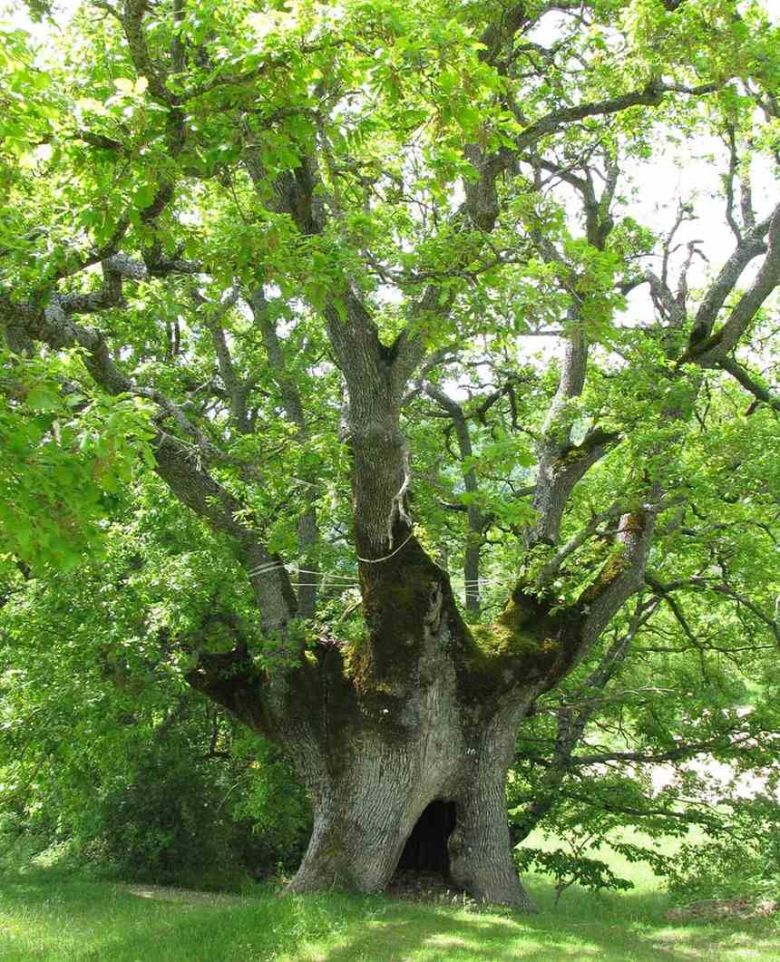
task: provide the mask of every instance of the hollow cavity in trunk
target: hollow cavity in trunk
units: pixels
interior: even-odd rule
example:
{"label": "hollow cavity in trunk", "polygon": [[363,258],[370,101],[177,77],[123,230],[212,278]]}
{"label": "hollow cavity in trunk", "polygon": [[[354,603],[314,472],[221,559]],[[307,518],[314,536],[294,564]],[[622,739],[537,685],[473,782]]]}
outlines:
{"label": "hollow cavity in trunk", "polygon": [[454,802],[436,799],[425,808],[408,838],[396,868],[400,871],[410,871],[422,873],[437,873],[448,881],[450,877],[450,868],[448,844],[450,836],[456,825],[456,806]]}

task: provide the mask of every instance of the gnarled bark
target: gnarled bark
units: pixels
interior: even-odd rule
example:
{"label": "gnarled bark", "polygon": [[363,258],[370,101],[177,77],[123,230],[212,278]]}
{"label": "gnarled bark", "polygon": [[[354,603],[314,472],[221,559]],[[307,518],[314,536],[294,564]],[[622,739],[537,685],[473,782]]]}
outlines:
{"label": "gnarled bark", "polygon": [[265,677],[242,652],[204,656],[188,680],[257,730],[284,745],[313,801],[314,826],[307,853],[290,887],[296,893],[334,887],[370,892],[387,887],[416,824],[433,802],[445,802],[454,807],[455,820],[447,839],[447,876],[478,900],[533,908],[518,878],[512,857],[504,791],[505,778],[518,727],[537,695],[569,668],[586,636],[586,619],[551,612],[551,606],[517,589],[496,625],[475,637],[461,619],[446,575],[428,557],[412,536],[396,554],[362,573],[369,635],[352,648],[323,640],[294,667],[282,668]]}

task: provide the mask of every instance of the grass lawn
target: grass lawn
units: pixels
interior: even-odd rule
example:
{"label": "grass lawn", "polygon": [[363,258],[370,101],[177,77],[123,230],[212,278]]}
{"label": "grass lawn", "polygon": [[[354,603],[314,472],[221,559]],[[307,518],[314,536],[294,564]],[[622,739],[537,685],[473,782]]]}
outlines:
{"label": "grass lawn", "polygon": [[0,881],[0,961],[5,962],[245,962],[508,962],[555,962],[559,960],[603,960],[607,962],[709,960],[716,962],[780,959],[780,940],[771,920],[665,922],[666,897],[643,880],[633,893],[597,897],[573,888],[554,909],[552,890],[546,881],[530,879],[530,887],[541,913],[535,916],[408,903],[381,897],[354,897],[341,894],[280,898],[271,890],[260,886],[246,897],[144,890],[114,883],[57,878],[43,874]]}

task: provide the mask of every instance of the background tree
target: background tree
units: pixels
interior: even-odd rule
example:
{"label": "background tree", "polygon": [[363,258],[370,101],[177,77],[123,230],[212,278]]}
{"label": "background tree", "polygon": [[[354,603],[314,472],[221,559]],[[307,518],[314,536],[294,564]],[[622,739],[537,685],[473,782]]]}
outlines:
{"label": "background tree", "polygon": [[[293,890],[339,885],[370,891],[385,886],[421,813],[436,799],[455,807],[431,831],[446,849],[452,878],[479,899],[528,905],[512,862],[503,788],[517,733],[546,692],[561,691],[586,658],[600,652],[584,689],[606,687],[635,636],[663,609],[697,643],[679,593],[718,598],[777,640],[770,586],[753,597],[700,548],[740,504],[767,516],[774,497],[771,455],[723,465],[731,491],[724,496],[707,459],[722,457],[725,379],[749,393],[752,407],[731,428],[771,452],[777,400],[757,368],[759,346],[772,330],[765,306],[780,277],[780,210],[754,189],[750,171],[776,154],[777,37],[760,4],[670,2],[440,5],[349,2],[338,12],[304,3],[289,8],[132,1],[85,5],[52,57],[36,60],[22,31],[4,34],[0,322],[6,333],[7,424],[21,437],[8,470],[8,548],[26,565],[97,515],[140,451],[172,495],[202,520],[244,573],[247,592],[238,603],[232,577],[174,640],[192,659],[187,682],[287,752],[311,796],[315,826]],[[697,208],[687,196],[667,233],[641,226],[635,195],[675,138],[725,137],[724,200],[732,245],[709,270],[698,269],[703,244],[683,233]],[[557,713],[556,760],[527,815],[557,792],[591,716],[563,704]],[[92,473],[88,497],[52,484],[51,457]],[[29,503],[55,506],[43,541],[20,534]],[[462,554],[468,624],[442,560]],[[457,449],[434,449],[431,406],[451,423]],[[561,360],[529,358],[529,339],[542,334],[561,342]],[[483,569],[504,585],[499,610],[476,592]],[[452,528],[451,505],[466,508],[467,527]],[[339,598],[353,584],[359,591],[360,611]],[[93,454],[78,438],[101,438]]]}

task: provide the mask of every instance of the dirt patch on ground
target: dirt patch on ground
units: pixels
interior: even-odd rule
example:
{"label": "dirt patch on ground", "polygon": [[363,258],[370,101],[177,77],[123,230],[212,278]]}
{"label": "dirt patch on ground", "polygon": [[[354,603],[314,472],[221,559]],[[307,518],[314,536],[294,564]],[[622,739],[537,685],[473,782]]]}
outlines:
{"label": "dirt patch on ground", "polygon": [[750,918],[768,917],[776,913],[778,909],[778,903],[773,900],[767,900],[757,901],[749,899],[711,899],[694,902],[687,906],[673,909],[666,911],[665,918],[670,921],[686,921],[699,918],[707,919]]}
{"label": "dirt patch on ground", "polygon": [[397,870],[386,890],[388,896],[409,901],[463,906],[467,907],[477,905],[466,893],[456,887],[441,874],[411,870]]}
{"label": "dirt patch on ground", "polygon": [[241,896],[222,893],[214,893],[166,886],[147,884],[132,884],[125,887],[128,892],[135,897],[159,901],[191,904],[224,905],[237,905],[245,901]]}

